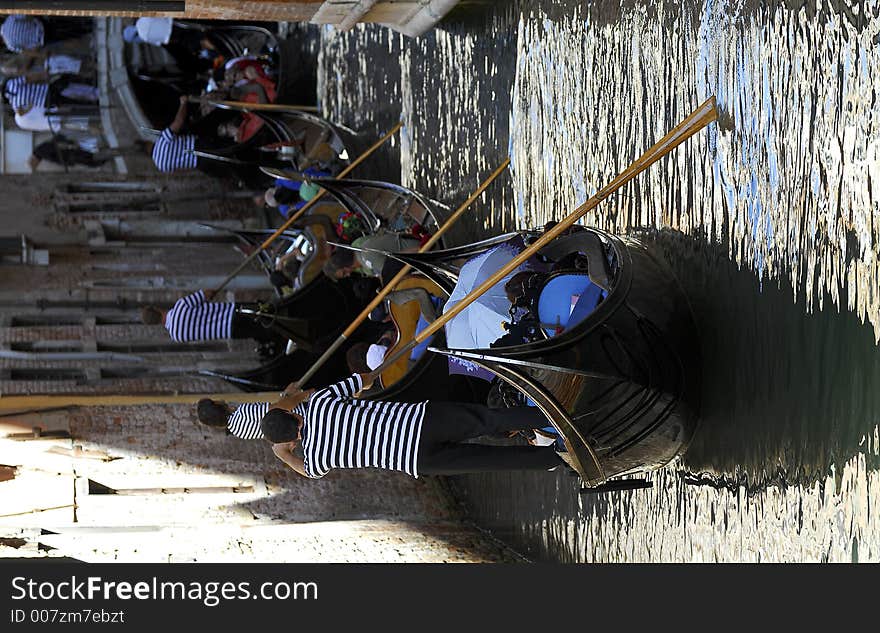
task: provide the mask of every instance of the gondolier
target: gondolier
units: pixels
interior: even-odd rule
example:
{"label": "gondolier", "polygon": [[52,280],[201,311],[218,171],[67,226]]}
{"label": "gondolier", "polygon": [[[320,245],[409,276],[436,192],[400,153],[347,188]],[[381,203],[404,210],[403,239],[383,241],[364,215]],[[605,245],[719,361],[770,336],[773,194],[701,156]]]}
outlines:
{"label": "gondolier", "polygon": [[233,410],[226,402],[207,399],[202,399],[197,404],[197,418],[202,424],[215,428],[224,428],[227,434],[241,439],[250,440],[260,439],[264,437],[261,430],[260,423],[262,418],[271,406],[270,402],[243,403]]}
{"label": "gondolier", "polygon": [[[262,432],[273,445],[273,453],[299,474],[311,478],[321,478],[334,468],[377,468],[401,471],[415,477],[424,474],[444,475],[509,470],[551,470],[564,463],[552,448],[524,446],[496,446],[462,443],[476,437],[544,427],[548,423],[541,411],[533,407],[516,407],[505,409],[491,409],[482,405],[425,401],[412,403],[357,400],[355,395],[372,386],[373,374],[354,374],[344,380],[319,390],[299,391],[291,385],[280,400],[272,405],[261,421]],[[294,451],[301,444],[303,457],[295,456]]]}
{"label": "gondolier", "polygon": [[71,76],[65,76],[49,84],[44,82],[29,83],[25,77],[15,77],[8,80],[4,86],[4,96],[15,112],[24,114],[32,110],[47,111],[55,106],[62,105],[72,105],[97,102],[99,97],[97,89],[93,86],[71,80]]}
{"label": "gondolier", "polygon": [[36,17],[18,14],[7,16],[0,27],[0,34],[6,47],[13,52],[19,53],[23,51],[41,48],[44,44],[44,28],[42,22]]}
{"label": "gondolier", "polygon": [[152,159],[157,168],[162,172],[172,172],[181,170],[196,169],[198,165],[198,158],[194,153],[196,142],[196,136],[192,134],[181,134],[186,119],[187,111],[187,99],[181,95],[178,110],[171,124],[163,130],[153,146]]}
{"label": "gondolier", "polygon": [[6,59],[0,65],[0,71],[7,77],[23,77],[29,82],[48,82],[52,77],[69,74],[74,75],[88,75],[92,73],[94,64],[90,60],[71,55],[55,53],[44,50],[29,50]]}
{"label": "gondolier", "polygon": [[44,82],[32,83],[28,83],[25,77],[15,77],[8,80],[4,86],[4,98],[12,107],[15,112],[27,112],[33,109],[45,110],[47,105],[49,90],[49,84]]}
{"label": "gondolier", "polygon": [[276,337],[268,328],[264,328],[253,319],[239,312],[243,305],[232,302],[211,302],[212,295],[210,291],[199,290],[178,300],[171,309],[166,311],[156,306],[145,306],[140,313],[144,324],[151,325],[163,324],[173,340],[177,342],[186,342],[238,338],[250,338],[260,341],[272,340]]}
{"label": "gondolier", "polygon": [[193,134],[183,133],[183,129],[186,122],[188,104],[186,96],[181,96],[178,110],[171,124],[161,132],[160,136],[156,139],[152,152],[152,160],[161,173],[169,173],[185,170],[198,169],[207,173],[217,173],[218,168],[213,160],[198,156],[194,152],[198,150],[210,151],[216,148],[217,143],[211,143]]}

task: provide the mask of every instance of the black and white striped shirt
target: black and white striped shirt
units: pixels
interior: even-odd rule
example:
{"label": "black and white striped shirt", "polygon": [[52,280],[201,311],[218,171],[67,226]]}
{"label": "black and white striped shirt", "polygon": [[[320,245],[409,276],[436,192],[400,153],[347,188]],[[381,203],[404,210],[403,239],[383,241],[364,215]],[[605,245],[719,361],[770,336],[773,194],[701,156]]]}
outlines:
{"label": "black and white striped shirt", "polygon": [[5,19],[0,27],[0,34],[7,48],[15,52],[19,53],[25,50],[40,48],[44,43],[44,29],[41,21],[35,17],[24,15],[11,15]]}
{"label": "black and white striped shirt", "polygon": [[177,342],[188,342],[231,338],[232,322],[235,304],[230,302],[206,302],[203,290],[199,291],[178,300],[166,315],[165,326],[173,340]]}
{"label": "black and white striped shirt", "polygon": [[418,448],[426,402],[408,403],[359,400],[352,397],[363,387],[360,375],[355,374],[346,379],[316,392],[309,398],[302,431],[302,446],[304,454],[304,471],[311,478],[321,478],[332,468],[352,468],[371,467],[402,471],[417,477]]}
{"label": "black and white striped shirt", "polygon": [[190,134],[175,134],[169,127],[163,130],[160,136],[156,141],[152,153],[152,160],[161,172],[172,172],[178,170],[193,169],[197,168],[197,158],[192,152],[195,148],[195,136]]}
{"label": "black and white striped shirt", "polygon": [[227,422],[227,429],[230,434],[241,439],[251,440],[254,439],[262,439],[263,435],[260,423],[263,416],[268,412],[271,403],[267,402],[259,402],[257,403],[245,403],[240,405],[230,416]]}
{"label": "black and white striped shirt", "polygon": [[5,97],[14,109],[22,108],[27,109],[36,108],[45,110],[49,87],[47,83],[28,83],[24,77],[16,77],[7,81],[4,89]]}

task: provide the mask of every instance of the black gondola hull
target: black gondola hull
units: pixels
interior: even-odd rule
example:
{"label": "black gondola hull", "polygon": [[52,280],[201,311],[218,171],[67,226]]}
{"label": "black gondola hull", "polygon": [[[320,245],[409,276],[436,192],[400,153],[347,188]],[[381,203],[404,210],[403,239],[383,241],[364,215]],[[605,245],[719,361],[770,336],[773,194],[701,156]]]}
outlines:
{"label": "black gondola hull", "polygon": [[[700,388],[700,361],[699,340],[689,302],[665,262],[637,241],[602,235],[618,257],[618,267],[609,296],[582,323],[550,339],[522,345],[480,350],[446,350],[487,368],[524,393],[542,408],[564,439],[573,465],[588,485],[597,485],[614,476],[659,468],[685,451],[698,424]],[[569,249],[580,247],[577,235],[566,238]]]}

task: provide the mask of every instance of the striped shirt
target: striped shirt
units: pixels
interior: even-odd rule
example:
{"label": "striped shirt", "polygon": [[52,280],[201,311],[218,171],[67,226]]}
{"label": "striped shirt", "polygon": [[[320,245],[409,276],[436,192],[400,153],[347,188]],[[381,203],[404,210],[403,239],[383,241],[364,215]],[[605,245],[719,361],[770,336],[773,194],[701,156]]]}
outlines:
{"label": "striped shirt", "polygon": [[7,81],[4,90],[6,100],[12,105],[13,109],[45,109],[48,95],[49,85],[46,83],[28,83],[24,77],[16,77]]}
{"label": "striped shirt", "polygon": [[11,15],[5,19],[0,27],[0,36],[9,50],[19,53],[29,49],[34,49],[42,47],[44,43],[44,29],[41,21],[35,17],[23,15]]}
{"label": "striped shirt", "polygon": [[241,439],[251,440],[254,439],[263,439],[260,422],[264,414],[268,412],[270,406],[270,402],[242,403],[230,416],[227,422],[227,429],[230,434]]}
{"label": "striped shirt", "polygon": [[407,403],[358,400],[352,396],[363,387],[360,375],[355,375],[316,392],[309,398],[307,410],[303,417],[302,440],[304,471],[311,478],[321,478],[332,468],[352,468],[371,467],[402,471],[418,478],[417,463],[419,442],[426,403]]}
{"label": "striped shirt", "polygon": [[169,128],[164,129],[154,145],[152,156],[153,161],[161,172],[172,172],[178,170],[193,169],[197,168],[197,156],[192,153],[195,148],[196,137],[190,134],[186,135],[176,134]]}
{"label": "striped shirt", "polygon": [[227,302],[206,302],[203,290],[199,291],[178,300],[168,312],[165,319],[165,326],[173,340],[177,342],[199,341],[231,338],[232,321],[235,307],[235,303]]}

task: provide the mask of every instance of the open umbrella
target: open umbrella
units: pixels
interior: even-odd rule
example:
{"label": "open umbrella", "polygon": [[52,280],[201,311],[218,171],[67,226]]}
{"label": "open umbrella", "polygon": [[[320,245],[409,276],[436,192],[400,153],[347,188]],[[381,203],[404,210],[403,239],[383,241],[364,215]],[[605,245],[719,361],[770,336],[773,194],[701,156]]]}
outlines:
{"label": "open umbrella", "polygon": [[[488,348],[490,344],[505,334],[501,323],[510,319],[509,310],[510,304],[504,289],[505,283],[520,271],[534,269],[535,265],[527,261],[512,271],[446,324],[446,334],[447,346],[452,349]],[[467,295],[518,254],[524,247],[521,238],[517,237],[467,261],[460,270],[458,281],[444,308],[444,312],[448,311]]]}

